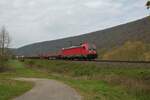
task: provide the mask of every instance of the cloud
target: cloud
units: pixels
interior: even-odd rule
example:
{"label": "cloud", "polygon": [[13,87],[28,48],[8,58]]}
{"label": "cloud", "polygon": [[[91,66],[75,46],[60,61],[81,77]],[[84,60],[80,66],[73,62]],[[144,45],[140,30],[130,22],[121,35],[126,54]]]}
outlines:
{"label": "cloud", "polygon": [[39,41],[51,40],[70,36],[78,35],[110,27],[124,23],[141,18],[147,15],[147,12],[145,7],[144,6],[146,0],[129,0],[131,1],[123,0],[70,0],[0,0],[0,26],[5,25],[8,29],[12,37],[12,42],[11,46],[14,47],[19,47],[26,44],[33,43]]}
{"label": "cloud", "polygon": [[98,7],[102,6],[100,7],[105,6],[108,5],[104,2],[100,1],[89,1],[91,2],[86,2],[85,5],[86,6],[90,8],[100,8]]}

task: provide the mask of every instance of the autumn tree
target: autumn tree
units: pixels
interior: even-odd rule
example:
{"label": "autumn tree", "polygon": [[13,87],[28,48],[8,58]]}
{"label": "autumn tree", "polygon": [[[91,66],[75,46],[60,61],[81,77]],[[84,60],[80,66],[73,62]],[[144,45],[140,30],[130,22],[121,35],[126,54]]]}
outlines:
{"label": "autumn tree", "polygon": [[147,9],[149,9],[150,7],[150,0],[148,0],[146,4]]}
{"label": "autumn tree", "polygon": [[148,53],[147,51],[144,55],[145,57],[145,61],[150,61],[150,51]]}
{"label": "autumn tree", "polygon": [[128,41],[124,43],[124,45],[118,48],[113,49],[113,50],[108,52],[104,54],[103,59],[108,60],[124,60],[135,61],[133,60],[139,61],[144,60],[144,55],[146,48],[144,47],[146,47],[144,43],[139,41],[133,41],[135,42]]}

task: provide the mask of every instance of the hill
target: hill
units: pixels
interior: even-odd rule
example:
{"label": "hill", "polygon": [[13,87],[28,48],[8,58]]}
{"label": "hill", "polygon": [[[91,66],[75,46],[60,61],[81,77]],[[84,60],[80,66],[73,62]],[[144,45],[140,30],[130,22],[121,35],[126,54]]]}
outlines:
{"label": "hill", "polygon": [[14,52],[16,55],[20,55],[31,56],[36,55],[40,53],[47,52],[51,51],[52,52],[59,50],[61,48],[70,46],[69,40],[70,42],[71,40],[73,45],[77,45],[81,43],[83,41],[91,42],[96,44],[96,45],[99,50],[104,48],[109,49],[113,48],[111,47],[121,46],[124,42],[129,41],[134,41],[136,40],[141,41],[145,43],[150,43],[150,16],[149,16],[142,19],[132,22],[114,27],[107,29],[90,33],[85,34],[83,35],[72,37],[61,39],[50,41],[41,42],[28,45],[22,47],[15,50]]}

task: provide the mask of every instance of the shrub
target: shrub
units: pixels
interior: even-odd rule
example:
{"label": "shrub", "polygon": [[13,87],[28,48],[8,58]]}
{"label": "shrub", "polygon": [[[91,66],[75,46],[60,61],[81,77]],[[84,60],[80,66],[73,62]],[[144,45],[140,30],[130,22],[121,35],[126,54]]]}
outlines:
{"label": "shrub", "polygon": [[28,63],[31,68],[35,63],[33,60],[29,60]]}
{"label": "shrub", "polygon": [[6,64],[8,60],[4,57],[2,56],[0,56],[0,72],[3,72],[6,68]]}

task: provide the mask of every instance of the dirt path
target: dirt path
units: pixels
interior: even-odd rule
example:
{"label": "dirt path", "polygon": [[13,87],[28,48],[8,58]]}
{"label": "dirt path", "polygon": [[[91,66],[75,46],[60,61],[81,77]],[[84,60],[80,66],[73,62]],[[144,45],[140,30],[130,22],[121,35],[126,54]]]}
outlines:
{"label": "dirt path", "polygon": [[77,94],[77,92],[75,90],[64,84],[54,80],[45,79],[29,78],[18,78],[14,80],[28,81],[36,83],[35,84],[35,86],[30,91],[26,93],[21,96],[18,97],[12,100],[81,100],[81,96]]}

